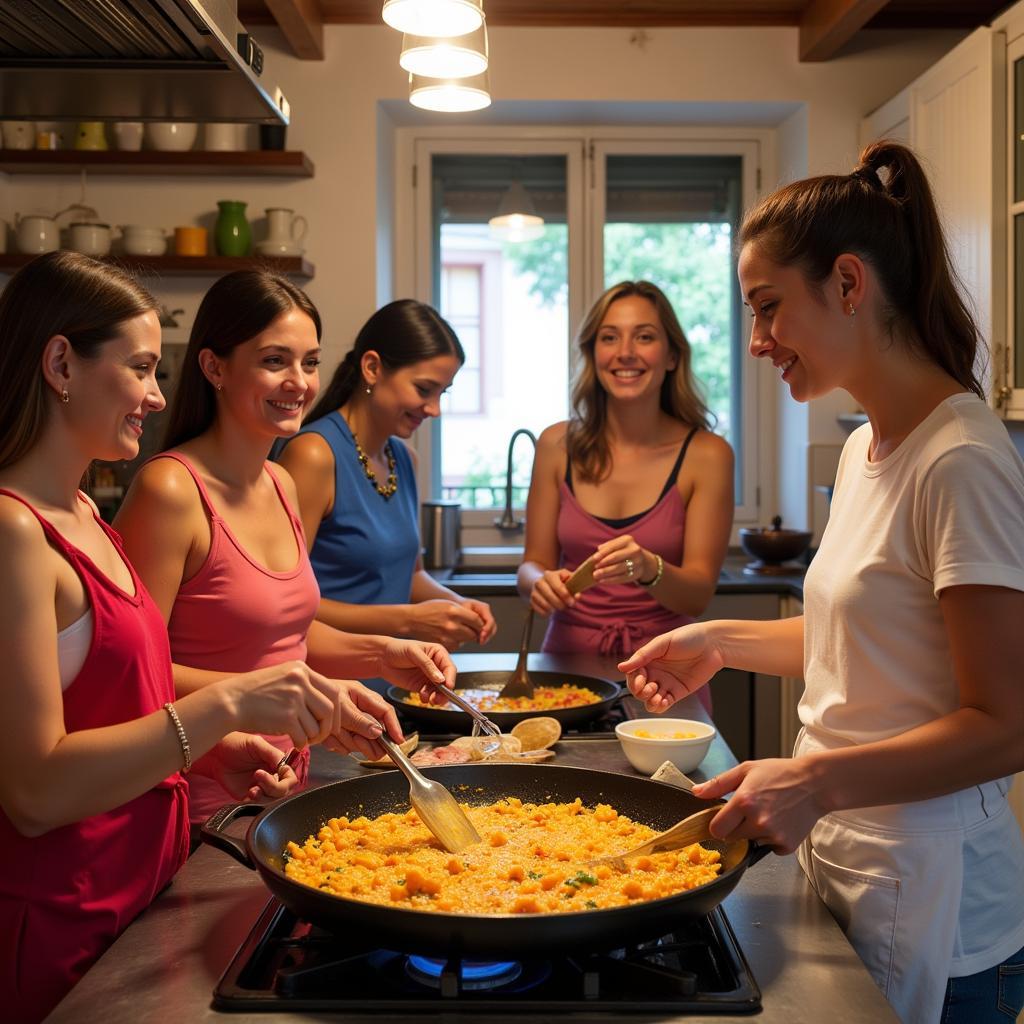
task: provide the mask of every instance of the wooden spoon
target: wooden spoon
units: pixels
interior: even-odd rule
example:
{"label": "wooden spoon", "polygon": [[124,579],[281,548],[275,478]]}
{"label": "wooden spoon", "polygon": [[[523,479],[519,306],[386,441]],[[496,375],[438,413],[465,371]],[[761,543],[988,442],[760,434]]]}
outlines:
{"label": "wooden spoon", "polygon": [[708,830],[709,823],[722,808],[722,802],[696,812],[635,848],[619,854],[600,857],[586,862],[585,866],[590,867],[602,864],[610,864],[624,870],[626,858],[681,848],[701,841],[714,838]]}
{"label": "wooden spoon", "polygon": [[513,671],[499,693],[498,697],[515,698],[519,697],[534,698],[534,687],[528,676],[527,669],[528,648],[531,637],[534,612],[530,606],[525,620],[517,662]]}
{"label": "wooden spoon", "polygon": [[410,783],[410,802],[427,828],[449,853],[457,853],[470,846],[481,842],[480,836],[452,794],[440,783],[426,779],[391,739],[385,735],[377,738]]}
{"label": "wooden spoon", "polygon": [[595,556],[593,555],[585,560],[571,575],[566,581],[566,587],[574,597],[595,584],[594,575]]}

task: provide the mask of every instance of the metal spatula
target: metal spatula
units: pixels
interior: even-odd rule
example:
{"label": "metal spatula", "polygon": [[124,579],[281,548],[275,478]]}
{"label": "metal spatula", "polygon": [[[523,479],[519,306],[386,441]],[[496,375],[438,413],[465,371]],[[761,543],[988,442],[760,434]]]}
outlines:
{"label": "metal spatula", "polygon": [[604,864],[610,864],[625,870],[625,859],[637,856],[681,848],[696,842],[713,838],[708,829],[709,824],[724,804],[717,803],[713,806],[696,812],[637,847],[619,854],[605,856],[591,860],[586,863],[588,867]]}
{"label": "metal spatula", "polygon": [[528,676],[527,669],[528,648],[531,636],[534,612],[530,606],[525,620],[517,663],[512,673],[500,691],[499,697],[515,698],[519,697],[532,698],[534,694],[534,687]]}
{"label": "metal spatula", "polygon": [[455,853],[482,841],[479,834],[451,793],[440,783],[429,780],[422,775],[398,746],[385,735],[377,739],[407,779],[410,786],[410,802],[427,828],[448,852]]}

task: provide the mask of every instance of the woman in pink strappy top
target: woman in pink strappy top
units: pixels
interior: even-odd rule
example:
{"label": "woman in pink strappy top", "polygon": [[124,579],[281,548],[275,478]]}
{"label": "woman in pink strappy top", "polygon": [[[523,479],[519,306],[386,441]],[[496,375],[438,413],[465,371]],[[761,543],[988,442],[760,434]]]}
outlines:
{"label": "woman in pink strappy top", "polygon": [[144,419],[165,405],[154,376],[161,350],[156,301],[128,275],[76,253],[56,252],[36,258],[15,274],[0,297],[0,577],[0,662],[5,666],[0,705],[9,770],[0,773],[0,1002],[6,1019],[29,1023],[43,1018],[113,940],[171,879],[187,850],[188,785],[184,778],[216,777],[234,797],[283,795],[296,781],[288,768],[276,773],[280,753],[264,740],[232,730],[286,734],[297,746],[326,737],[338,722],[337,685],[294,662],[230,678],[175,701],[167,635],[159,611],[121,549],[120,541],[77,487],[93,459],[125,461],[136,456]]}
{"label": "woman in pink strappy top", "polygon": [[[171,411],[163,454],[149,461],[137,474],[116,520],[129,554],[168,622],[177,693],[191,693],[223,675],[298,658],[332,676],[382,677],[430,697],[429,681],[453,681],[455,669],[441,645],[380,636],[345,634],[314,620],[320,600],[299,518],[294,484],[286,470],[267,461],[273,441],[295,433],[318,390],[321,326],[318,311],[303,292],[286,279],[261,270],[243,270],[224,276],[210,288],[199,307]],[[350,713],[379,721],[397,739],[401,735],[393,709],[384,699],[354,679],[339,679]],[[214,783],[194,787],[192,821],[201,822],[230,798]],[[374,757],[379,746],[353,729],[345,738],[348,747]],[[283,753],[292,745],[286,736],[266,736]],[[309,753],[305,750],[296,766],[301,780],[307,776]]]}
{"label": "woman in pink strappy top", "polygon": [[[668,300],[655,285],[643,281],[621,283],[607,290],[591,309],[577,336],[582,366],[573,391],[574,418],[547,428],[539,438],[527,507],[526,545],[518,576],[519,590],[537,612],[552,616],[543,646],[544,651],[594,653],[619,660],[662,631],[690,621],[703,611],[714,592],[728,544],[733,512],[733,453],[727,442],[707,429],[708,413],[696,390],[691,371],[689,345]],[[591,556],[595,557],[594,587],[574,598],[565,586],[571,572]]]}

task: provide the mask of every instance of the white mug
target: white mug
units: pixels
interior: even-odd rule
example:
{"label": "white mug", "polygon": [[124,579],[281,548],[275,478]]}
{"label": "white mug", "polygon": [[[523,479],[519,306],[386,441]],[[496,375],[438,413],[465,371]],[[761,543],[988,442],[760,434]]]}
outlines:
{"label": "white mug", "polygon": [[27,121],[3,121],[2,126],[3,147],[7,149],[20,150],[25,150],[33,148],[35,141],[35,123]]}
{"label": "white mug", "polygon": [[235,123],[205,123],[204,128],[204,143],[203,148],[207,151],[238,151],[244,149],[244,125]]}
{"label": "white mug", "polygon": [[142,149],[144,130],[144,122],[118,122],[113,124],[112,131],[117,149],[121,151],[137,151]]}
{"label": "white mug", "polygon": [[296,215],[292,209],[284,208],[267,208],[265,211],[268,225],[267,244],[294,250],[299,250],[306,234],[308,226],[306,219],[300,215]]}
{"label": "white mug", "polygon": [[111,245],[111,233],[110,226],[102,223],[88,222],[75,222],[70,225],[69,232],[69,249],[91,256],[102,256],[109,253]]}
{"label": "white mug", "polygon": [[28,254],[38,254],[56,251],[60,246],[60,232],[55,218],[43,215],[31,215],[23,216],[15,214],[15,228],[18,251]]}

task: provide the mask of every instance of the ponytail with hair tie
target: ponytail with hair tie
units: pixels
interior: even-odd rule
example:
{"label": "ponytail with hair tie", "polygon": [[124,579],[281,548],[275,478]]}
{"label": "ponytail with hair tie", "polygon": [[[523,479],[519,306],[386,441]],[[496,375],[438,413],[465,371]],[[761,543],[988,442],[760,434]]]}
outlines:
{"label": "ponytail with hair tie", "polygon": [[860,165],[851,174],[852,177],[858,178],[874,189],[880,192],[885,192],[885,187],[876,169],[870,166]]}

